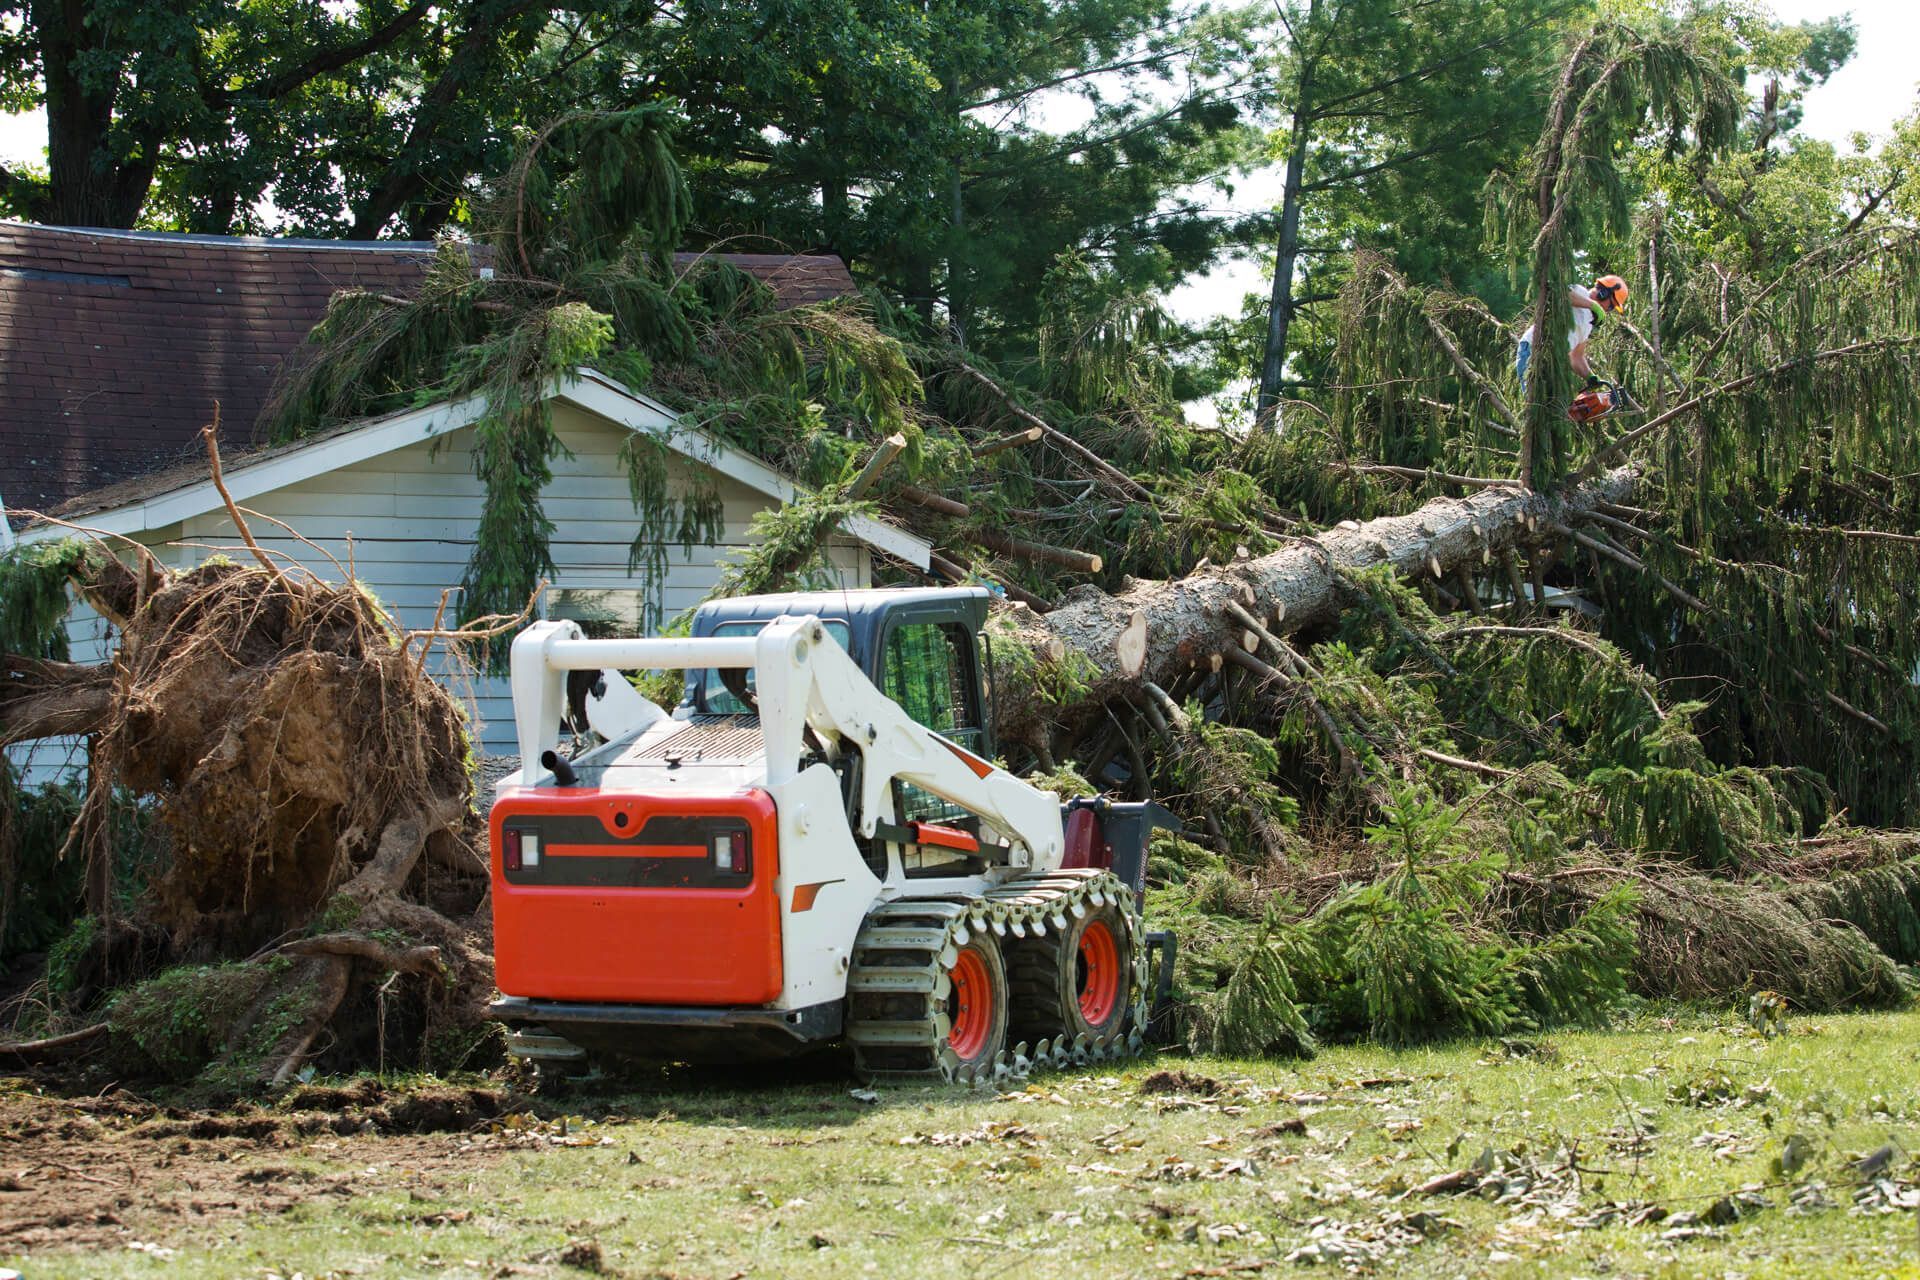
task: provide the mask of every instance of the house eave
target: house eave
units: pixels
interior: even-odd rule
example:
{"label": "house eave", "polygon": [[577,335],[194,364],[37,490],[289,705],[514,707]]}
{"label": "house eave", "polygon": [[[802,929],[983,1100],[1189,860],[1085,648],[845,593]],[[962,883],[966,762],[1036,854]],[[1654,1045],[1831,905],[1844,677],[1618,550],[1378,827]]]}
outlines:
{"label": "house eave", "polygon": [[[397,413],[312,442],[276,449],[258,459],[235,458],[224,470],[224,482],[237,504],[300,481],[443,436],[477,422],[485,409],[484,397],[474,396]],[[787,477],[752,456],[686,424],[667,406],[594,370],[582,368],[548,388],[547,395],[632,431],[654,434],[680,454],[785,505],[796,497],[800,488]],[[90,532],[128,537],[166,527],[219,509],[225,504],[210,477],[76,518],[73,525]],[[864,516],[850,517],[842,531],[866,545],[921,570],[929,568],[932,544],[898,527]],[[67,527],[42,522],[18,533],[23,543],[65,536]]]}

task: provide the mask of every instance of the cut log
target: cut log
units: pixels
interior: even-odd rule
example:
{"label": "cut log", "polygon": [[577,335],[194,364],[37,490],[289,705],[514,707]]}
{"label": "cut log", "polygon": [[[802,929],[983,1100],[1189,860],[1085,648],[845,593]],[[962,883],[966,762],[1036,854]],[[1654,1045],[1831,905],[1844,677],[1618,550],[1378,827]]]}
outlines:
{"label": "cut log", "polygon": [[911,485],[903,485],[895,492],[902,501],[957,518],[965,518],[971,516],[971,509],[967,504],[935,494]]}
{"label": "cut log", "polygon": [[[939,552],[930,552],[930,566],[935,576],[957,585],[966,584],[970,575],[961,565]],[[1010,599],[1044,615],[1054,607],[1051,603],[1010,581],[1003,581],[998,583]]]}
{"label": "cut log", "polygon": [[869,457],[862,470],[848,487],[845,496],[850,500],[861,497],[870,488],[883,472],[908,445],[908,439],[902,433],[895,433],[881,442]]}
{"label": "cut log", "polygon": [[1628,499],[1638,478],[1634,468],[1620,468],[1561,498],[1510,487],[1486,488],[1464,499],[1436,498],[1408,515],[1385,517],[1298,540],[1267,556],[1173,581],[1133,582],[1116,595],[1083,586],[1047,616],[1015,616],[1014,631],[1038,652],[1060,643],[1084,657],[1087,692],[1072,708],[1046,705],[1020,673],[1006,672],[996,699],[1001,736],[1030,742],[1052,722],[1073,727],[1097,714],[1107,698],[1137,695],[1143,679],[1165,687],[1203,655],[1239,646],[1240,632],[1250,629],[1223,606],[1241,603],[1245,584],[1260,602],[1249,614],[1278,617],[1274,630],[1283,636],[1331,619],[1343,605],[1346,572],[1388,564],[1400,576],[1432,578],[1433,563],[1445,570],[1478,561],[1486,548],[1497,554],[1522,539],[1528,524],[1561,521],[1598,503]]}
{"label": "cut log", "polygon": [[1018,558],[1049,563],[1084,573],[1097,573],[1103,568],[1103,559],[1098,555],[1018,538],[989,530],[974,533],[974,540],[987,549]]}
{"label": "cut log", "polygon": [[977,458],[987,457],[1005,450],[1038,441],[1044,434],[1043,428],[1036,426],[1031,426],[1022,430],[973,446],[972,455]]}
{"label": "cut log", "polygon": [[1114,646],[1115,658],[1121,676],[1126,679],[1136,679],[1144,669],[1147,657],[1148,621],[1144,611],[1134,611],[1115,639]]}

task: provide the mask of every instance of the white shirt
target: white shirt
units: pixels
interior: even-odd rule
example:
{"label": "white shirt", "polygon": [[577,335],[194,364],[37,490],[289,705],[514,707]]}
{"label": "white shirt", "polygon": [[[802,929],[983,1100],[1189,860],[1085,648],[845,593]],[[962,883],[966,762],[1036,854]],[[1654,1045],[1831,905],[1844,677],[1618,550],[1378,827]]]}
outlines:
{"label": "white shirt", "polygon": [[[1568,346],[1571,353],[1590,338],[1593,327],[1593,310],[1575,305],[1572,309],[1573,326],[1568,335]],[[1590,291],[1578,285],[1570,287],[1570,295],[1594,306]],[[1535,337],[1535,327],[1531,325],[1522,335],[1520,341],[1531,345]]]}

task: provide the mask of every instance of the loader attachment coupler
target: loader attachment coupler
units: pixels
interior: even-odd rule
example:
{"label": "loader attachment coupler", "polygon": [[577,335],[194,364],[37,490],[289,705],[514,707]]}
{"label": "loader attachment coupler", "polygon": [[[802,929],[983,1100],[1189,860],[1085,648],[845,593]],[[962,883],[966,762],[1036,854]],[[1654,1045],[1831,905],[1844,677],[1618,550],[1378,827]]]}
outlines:
{"label": "loader attachment coupler", "polygon": [[1175,814],[1155,802],[1117,802],[1101,797],[1073,799],[1062,806],[1062,816],[1066,829],[1066,854],[1063,867],[1089,866],[1111,871],[1143,898],[1148,847],[1152,831],[1157,828],[1178,834],[1184,826]]}

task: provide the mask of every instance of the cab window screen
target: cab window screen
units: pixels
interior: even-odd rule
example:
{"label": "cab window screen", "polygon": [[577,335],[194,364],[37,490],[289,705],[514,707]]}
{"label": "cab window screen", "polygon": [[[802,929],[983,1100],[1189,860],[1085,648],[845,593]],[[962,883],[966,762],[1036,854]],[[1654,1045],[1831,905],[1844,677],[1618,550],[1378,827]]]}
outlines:
{"label": "cab window screen", "polygon": [[917,723],[951,737],[971,730],[976,738],[979,730],[973,725],[963,655],[956,627],[946,624],[923,624],[898,627],[889,634],[886,647],[886,691]]}
{"label": "cab window screen", "polygon": [[[753,714],[752,710],[727,690],[717,671],[709,669],[701,673],[696,707],[706,713],[728,715]],[[765,627],[767,620],[724,623],[714,629],[714,636],[735,636],[756,634]],[[828,634],[844,649],[848,647],[850,632],[845,621],[826,619],[821,621]],[[750,691],[755,688],[755,673],[750,667],[743,675]]]}
{"label": "cab window screen", "polygon": [[[977,753],[983,745],[983,735],[971,685],[969,652],[964,629],[948,622],[899,626],[888,635],[884,658],[884,692],[916,722]],[[972,826],[969,813],[916,786],[901,782],[897,794],[900,820],[941,822]]]}

